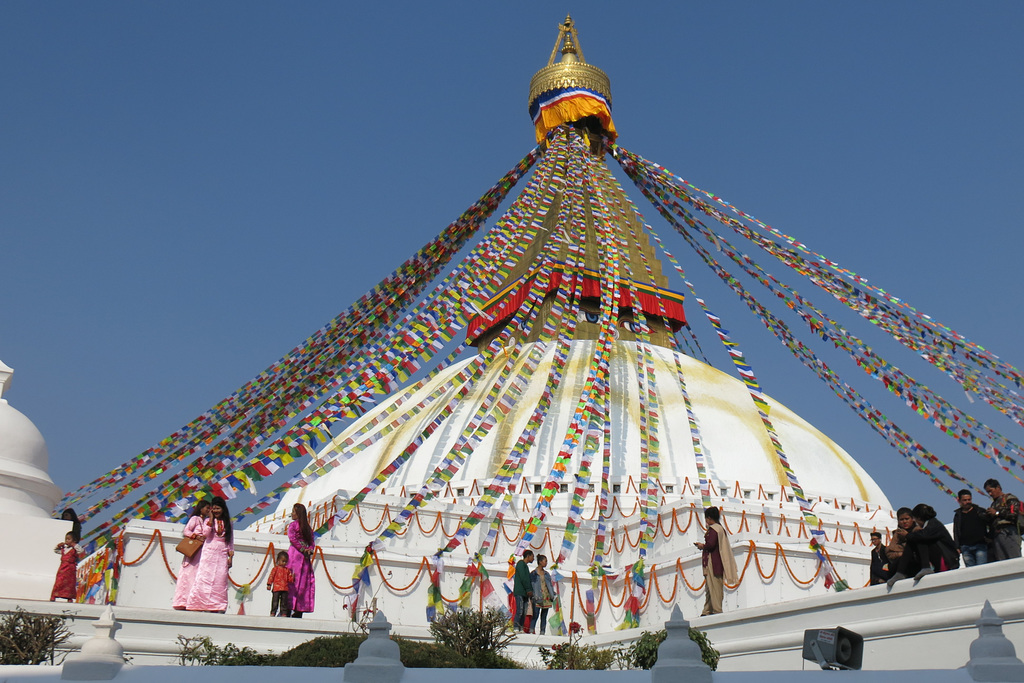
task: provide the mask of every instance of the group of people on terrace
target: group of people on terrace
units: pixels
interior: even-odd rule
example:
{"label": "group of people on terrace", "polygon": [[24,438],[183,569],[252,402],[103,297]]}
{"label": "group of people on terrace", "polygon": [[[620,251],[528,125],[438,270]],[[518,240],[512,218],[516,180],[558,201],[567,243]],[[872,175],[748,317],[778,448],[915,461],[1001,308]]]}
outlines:
{"label": "group of people on terrace", "polygon": [[883,545],[880,532],[871,532],[871,552],[870,581],[871,585],[886,584],[891,588],[897,581],[912,577],[917,580],[928,574],[959,568],[961,559],[966,567],[1022,556],[1020,524],[1024,516],[1018,497],[1004,492],[997,479],[988,479],[983,487],[992,500],[990,506],[985,509],[973,502],[972,492],[966,488],[958,492],[959,507],[954,511],[952,535],[938,519],[935,510],[923,502],[912,509],[903,507],[897,511],[897,528],[892,534],[888,545]]}
{"label": "group of people on terrace", "polygon": [[[555,590],[550,574],[546,571],[547,559],[545,555],[536,555],[537,567],[531,572],[529,565],[534,559],[534,553],[527,549],[515,565],[512,591],[513,625],[518,632],[533,633],[532,624],[538,624],[538,634],[544,634],[548,610],[553,605]],[[702,553],[702,571],[705,578],[705,603],[701,616],[723,613],[724,584],[735,585],[738,581],[738,571],[727,532],[721,523],[721,512],[719,508],[712,506],[704,509],[706,531],[703,540],[694,544]]]}
{"label": "group of people on terrace", "polygon": [[[199,500],[191,512],[183,534],[184,538],[203,542],[202,546],[191,555],[184,555],[178,575],[172,608],[182,610],[225,613],[228,605],[228,574],[233,562],[234,550],[232,525],[226,502],[220,496],[209,500]],[[314,610],[315,586],[313,576],[312,559],[315,548],[314,534],[309,524],[305,506],[296,503],[292,510],[292,520],[287,529],[290,549],[278,553],[267,581],[267,589],[273,592],[271,616],[299,617]]]}

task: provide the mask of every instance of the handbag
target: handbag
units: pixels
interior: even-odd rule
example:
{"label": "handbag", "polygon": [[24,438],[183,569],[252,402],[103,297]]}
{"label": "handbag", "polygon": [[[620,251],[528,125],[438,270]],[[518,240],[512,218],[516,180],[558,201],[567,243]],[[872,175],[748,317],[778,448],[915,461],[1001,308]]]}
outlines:
{"label": "handbag", "polygon": [[197,552],[203,547],[203,541],[199,539],[189,538],[184,538],[176,545],[175,550],[190,559],[195,556]]}

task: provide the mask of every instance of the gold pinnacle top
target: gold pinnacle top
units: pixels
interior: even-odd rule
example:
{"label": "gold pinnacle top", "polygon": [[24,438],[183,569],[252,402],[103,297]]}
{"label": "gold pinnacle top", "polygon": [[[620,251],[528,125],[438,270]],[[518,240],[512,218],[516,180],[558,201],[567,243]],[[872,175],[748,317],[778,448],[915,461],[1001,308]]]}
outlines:
{"label": "gold pinnacle top", "polygon": [[[610,81],[605,72],[595,66],[586,63],[575,26],[571,16],[567,15],[566,19],[558,28],[558,35],[546,66],[539,70],[531,79],[529,101],[531,107],[539,95],[552,90],[564,88],[586,88],[601,94],[611,103]],[[562,56],[559,62],[554,61],[560,47]]]}

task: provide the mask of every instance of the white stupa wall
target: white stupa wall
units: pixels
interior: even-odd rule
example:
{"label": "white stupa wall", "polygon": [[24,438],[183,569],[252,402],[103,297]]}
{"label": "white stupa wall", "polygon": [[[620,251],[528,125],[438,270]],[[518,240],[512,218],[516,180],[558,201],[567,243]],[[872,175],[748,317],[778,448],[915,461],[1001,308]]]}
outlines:
{"label": "white stupa wall", "polygon": [[[806,529],[795,506],[736,500],[726,508],[725,520],[743,577],[740,586],[726,591],[726,611],[758,607],[829,593],[818,570],[818,559],[808,547]],[[428,581],[425,561],[447,542],[472,507],[448,503],[439,510],[425,510],[411,520],[408,532],[392,540],[378,556],[386,583],[375,566],[371,571],[373,597],[400,625],[425,628]],[[701,509],[691,500],[662,505],[660,530],[645,570],[654,569],[656,580],[649,578],[648,598],[640,622],[649,628],[664,620],[676,603],[689,618],[700,613],[704,600],[699,554],[692,544],[703,537]],[[401,507],[402,498],[372,496],[319,541],[322,557],[318,554],[314,570],[317,587],[316,609],[309,617],[350,621],[352,575],[366,545],[377,536]],[[123,536],[124,563],[120,571],[119,605],[164,609],[169,608],[180,558],[174,550],[183,526],[176,524],[132,521]],[[866,585],[869,553],[868,534],[872,528],[886,529],[891,523],[890,511],[867,513],[835,510],[833,515],[820,511],[829,540],[828,551],[841,576],[854,588]],[[252,585],[244,607],[247,614],[268,614],[271,596],[264,587],[274,552],[288,547],[285,534],[236,530],[233,581]],[[596,522],[584,520],[576,550],[560,568],[563,619],[585,623],[586,591],[592,587],[589,571]],[[507,601],[502,584],[519,539],[521,517],[509,515],[485,564],[501,605]],[[638,559],[639,515],[616,524],[609,536],[607,565],[617,573]],[[598,632],[612,632],[625,620],[621,600],[626,587],[622,576],[615,576],[596,596]],[[446,556],[441,591],[446,600],[456,601],[470,555],[465,544]],[[552,527],[541,527],[530,546],[554,561],[561,545],[564,522],[556,521]],[[487,528],[484,522],[470,536],[468,549],[477,549]],[[470,603],[475,609],[482,606],[479,589],[475,584]],[[236,613],[239,607],[236,591],[232,588],[229,612]],[[313,509],[314,520],[328,511]]]}

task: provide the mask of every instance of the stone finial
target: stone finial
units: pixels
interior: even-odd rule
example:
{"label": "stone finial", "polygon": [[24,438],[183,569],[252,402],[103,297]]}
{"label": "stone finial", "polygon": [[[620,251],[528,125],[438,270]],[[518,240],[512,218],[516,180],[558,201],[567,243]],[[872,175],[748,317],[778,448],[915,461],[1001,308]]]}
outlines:
{"label": "stone finial", "polygon": [[114,638],[114,633],[122,627],[114,618],[112,607],[108,605],[101,617],[93,624],[96,634],[82,645],[80,652],[70,654],[65,660],[62,666],[61,678],[65,680],[93,681],[98,680],[113,680],[124,664],[124,649]]}
{"label": "stone finial", "polygon": [[382,612],[378,610],[373,619],[368,625],[368,637],[360,646],[356,660],[345,665],[344,677],[345,683],[398,683],[402,678],[405,668],[400,659],[399,645],[390,638],[391,625]]}
{"label": "stone finial", "polygon": [[1014,645],[1003,633],[1002,627],[1004,620],[1000,618],[987,599],[976,623],[980,636],[970,644],[970,659],[966,667],[973,681],[1000,682],[1024,682],[1024,664],[1016,655]]}
{"label": "stone finial", "polygon": [[677,683],[684,680],[688,683],[712,683],[712,670],[703,662],[700,647],[689,638],[690,624],[683,616],[679,606],[675,605],[669,620],[665,624],[667,635],[665,640],[659,645],[657,662],[651,669],[651,683]]}

